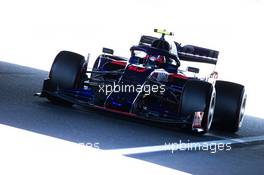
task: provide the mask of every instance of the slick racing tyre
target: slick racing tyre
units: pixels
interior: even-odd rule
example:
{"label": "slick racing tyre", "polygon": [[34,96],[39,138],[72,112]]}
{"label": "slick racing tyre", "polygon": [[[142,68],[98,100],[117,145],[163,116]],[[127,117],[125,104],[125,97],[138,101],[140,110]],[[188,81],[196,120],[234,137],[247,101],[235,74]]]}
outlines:
{"label": "slick racing tyre", "polygon": [[[183,91],[181,105],[181,115],[186,117],[190,116],[194,116],[195,113],[201,113],[201,117],[202,119],[200,123],[200,127],[199,128],[195,128],[191,127],[194,132],[199,131],[199,133],[203,134],[209,131],[213,120],[214,111],[216,95],[215,94],[215,90],[212,84],[205,82],[197,80],[188,80],[185,85]],[[195,120],[195,117],[193,117],[193,120]]]}
{"label": "slick racing tyre", "polygon": [[[53,92],[57,90],[69,89],[80,88],[82,85],[82,78],[84,78],[86,65],[85,64],[85,59],[83,56],[76,53],[71,52],[67,51],[61,51],[55,58],[50,71],[48,82],[44,90],[50,91]],[[72,105],[73,104],[69,102],[62,99],[59,99],[55,97],[51,96],[48,95],[47,98],[51,101],[57,103],[68,105]]]}
{"label": "slick racing tyre", "polygon": [[247,97],[245,91],[245,87],[242,85],[230,82],[224,81],[216,81],[216,104],[214,118],[213,124],[214,128],[216,128],[224,131],[233,132],[237,132],[242,125],[245,112],[246,101]]}

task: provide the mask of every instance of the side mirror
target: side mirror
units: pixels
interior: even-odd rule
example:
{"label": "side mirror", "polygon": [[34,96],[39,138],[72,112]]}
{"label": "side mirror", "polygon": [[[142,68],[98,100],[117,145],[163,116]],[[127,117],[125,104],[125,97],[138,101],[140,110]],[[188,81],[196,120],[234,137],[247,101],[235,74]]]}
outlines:
{"label": "side mirror", "polygon": [[187,70],[188,72],[199,73],[200,69],[199,68],[191,67],[187,67]]}
{"label": "side mirror", "polygon": [[106,54],[110,54],[113,55],[114,54],[114,50],[113,49],[105,48],[105,46],[102,50],[102,52]]}
{"label": "side mirror", "polygon": [[139,45],[145,45],[143,44],[150,45],[154,42],[152,41],[154,41],[158,39],[158,38],[150,36],[142,35],[144,36],[141,36],[139,43]]}

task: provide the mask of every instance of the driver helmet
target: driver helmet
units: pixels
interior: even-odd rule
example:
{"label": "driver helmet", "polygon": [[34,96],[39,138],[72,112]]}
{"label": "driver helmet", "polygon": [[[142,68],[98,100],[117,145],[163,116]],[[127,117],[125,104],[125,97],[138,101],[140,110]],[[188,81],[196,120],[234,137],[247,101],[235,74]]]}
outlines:
{"label": "driver helmet", "polygon": [[155,39],[151,45],[151,47],[157,48],[158,49],[165,50],[169,52],[171,48],[170,45],[166,40],[162,39],[157,39],[156,41]]}

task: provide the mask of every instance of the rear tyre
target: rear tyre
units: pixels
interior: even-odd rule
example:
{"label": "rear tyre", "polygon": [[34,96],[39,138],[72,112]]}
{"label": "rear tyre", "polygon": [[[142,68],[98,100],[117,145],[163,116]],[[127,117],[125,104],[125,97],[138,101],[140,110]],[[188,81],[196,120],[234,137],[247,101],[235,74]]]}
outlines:
{"label": "rear tyre", "polygon": [[240,128],[242,125],[244,117],[245,111],[246,101],[247,97],[245,91],[245,87],[242,85],[230,82],[222,81],[216,81],[216,104],[214,118],[213,124],[214,128],[216,128],[224,131],[233,132],[237,132]]}
{"label": "rear tyre", "polygon": [[[76,53],[71,52],[67,51],[61,51],[55,58],[50,71],[49,78],[45,86],[44,90],[48,91],[53,92],[60,89],[69,89],[80,88],[82,85],[82,78],[84,78],[86,65],[85,64],[85,59],[83,56]],[[72,103],[49,95],[47,95],[47,97],[50,101],[55,103],[58,104],[68,105],[72,105]]]}
{"label": "rear tyre", "polygon": [[[201,124],[201,128],[203,130],[198,132],[202,134],[205,133],[209,131],[212,123],[214,110],[215,102],[215,92],[214,87],[210,83],[197,80],[188,80],[185,85],[184,88],[182,96],[181,107],[181,115],[184,116],[188,117],[189,116],[193,116],[195,112],[203,112]],[[193,131],[197,131],[196,129]]]}

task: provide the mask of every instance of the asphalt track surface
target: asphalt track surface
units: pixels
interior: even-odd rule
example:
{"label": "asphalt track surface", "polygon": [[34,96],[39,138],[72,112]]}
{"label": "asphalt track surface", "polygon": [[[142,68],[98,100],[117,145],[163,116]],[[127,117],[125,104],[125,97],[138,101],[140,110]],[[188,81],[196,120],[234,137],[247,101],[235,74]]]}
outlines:
{"label": "asphalt track surface", "polygon": [[[129,148],[148,147],[172,143],[187,142],[195,142],[219,140],[247,138],[264,135],[264,120],[253,116],[246,116],[242,129],[237,134],[231,134],[215,131],[203,136],[199,136],[177,129],[154,123],[150,123],[128,118],[123,116],[107,112],[78,106],[66,107],[53,104],[42,98],[34,97],[33,93],[41,91],[42,81],[47,76],[48,72],[3,62],[0,62],[0,124],[9,126],[65,140],[72,142],[98,146],[102,149],[111,151]],[[128,154],[127,156],[153,163],[192,174],[258,174],[263,172],[264,150],[263,139],[257,142],[244,144],[245,143],[234,145],[230,151],[218,151],[214,154],[209,151],[163,151],[149,152],[137,154]]]}

